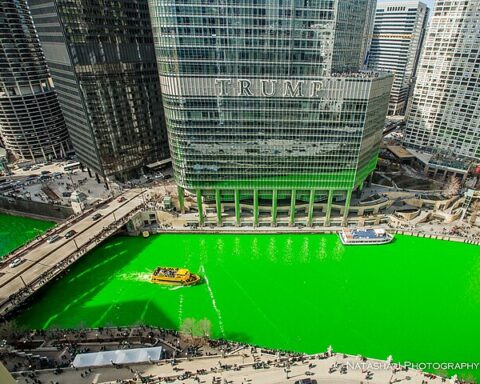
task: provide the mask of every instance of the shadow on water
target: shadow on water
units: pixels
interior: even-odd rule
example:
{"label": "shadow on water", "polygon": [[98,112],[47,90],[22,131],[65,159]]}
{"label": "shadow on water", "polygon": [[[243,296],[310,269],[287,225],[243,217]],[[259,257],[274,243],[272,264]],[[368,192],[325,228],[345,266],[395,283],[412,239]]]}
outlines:
{"label": "shadow on water", "polygon": [[[42,328],[63,328],[113,326],[123,326],[135,324],[148,324],[148,319],[155,319],[155,323],[173,329],[174,325],[154,302],[149,300],[122,300],[122,292],[118,292],[118,296],[112,298],[111,304],[96,305],[94,299],[120,272],[136,255],[140,254],[149,243],[140,238],[135,241],[133,247],[126,248],[122,237],[113,237],[99,247],[90,252],[70,267],[66,275],[48,284],[32,296],[15,318],[18,323],[28,328],[38,328],[40,323]],[[40,301],[42,306],[36,305]]]}

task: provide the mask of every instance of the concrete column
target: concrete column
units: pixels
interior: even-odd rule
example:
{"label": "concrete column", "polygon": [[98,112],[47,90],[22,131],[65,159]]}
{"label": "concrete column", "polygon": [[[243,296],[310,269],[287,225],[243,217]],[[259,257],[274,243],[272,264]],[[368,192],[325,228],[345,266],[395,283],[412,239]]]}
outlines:
{"label": "concrete column", "polygon": [[258,226],[259,211],[258,200],[258,191],[256,188],[254,191],[254,207],[253,211],[254,215],[254,222],[253,220],[254,227]]}
{"label": "concrete column", "polygon": [[333,195],[334,191],[333,190],[329,190],[327,204],[326,215],[325,222],[325,226],[330,226],[331,211],[332,209]]}
{"label": "concrete column", "polygon": [[296,197],[296,190],[292,190],[291,194],[291,198],[290,215],[290,223],[289,221],[290,226],[293,226],[295,223],[295,215]]}
{"label": "concrete column", "polygon": [[182,187],[178,186],[177,185],[177,190],[179,203],[179,207],[181,212],[183,213],[185,212],[184,203],[184,190]]}
{"label": "concrete column", "polygon": [[345,226],[346,226],[348,221],[348,217],[351,199],[352,194],[352,190],[348,190],[347,193],[346,201],[345,203],[343,215],[343,220],[342,225]]}
{"label": "concrete column", "polygon": [[277,218],[277,208],[278,190],[276,189],[273,190],[272,201],[272,226],[276,226]]}
{"label": "concrete column", "polygon": [[371,187],[373,178],[373,173],[375,172],[373,172],[369,175],[368,180],[368,182],[367,186],[370,187]]}
{"label": "concrete column", "polygon": [[201,191],[202,190],[198,189],[196,191],[197,202],[197,206],[199,218],[199,225],[202,226],[203,226],[204,220],[203,210],[202,197]]}
{"label": "concrete column", "polygon": [[235,203],[235,209],[236,225],[239,226],[240,226],[241,213],[240,202],[240,190],[236,189],[235,189],[234,193]]}
{"label": "concrete column", "polygon": [[310,191],[309,205],[308,210],[308,225],[311,226],[312,226],[313,222],[313,214],[314,206],[315,190],[313,189],[311,190]]}
{"label": "concrete column", "polygon": [[216,204],[217,220],[217,224],[218,226],[222,226],[222,213],[221,196],[221,192],[218,188],[215,192]]}

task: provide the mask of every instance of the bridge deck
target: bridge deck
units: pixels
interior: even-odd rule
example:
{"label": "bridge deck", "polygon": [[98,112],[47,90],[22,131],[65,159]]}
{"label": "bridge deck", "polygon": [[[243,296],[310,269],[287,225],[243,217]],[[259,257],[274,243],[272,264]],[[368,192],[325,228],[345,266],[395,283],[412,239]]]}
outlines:
{"label": "bridge deck", "polygon": [[[12,297],[19,293],[27,286],[31,285],[37,281],[41,275],[49,271],[71,255],[78,254],[78,250],[90,245],[89,249],[94,247],[94,240],[105,234],[105,229],[109,228],[112,233],[124,224],[124,220],[134,211],[138,210],[144,202],[144,193],[139,190],[130,190],[121,195],[127,199],[120,203],[115,199],[103,206],[91,212],[80,220],[69,225],[59,233],[61,237],[53,243],[49,244],[46,238],[37,246],[22,255],[23,262],[19,266],[11,268],[7,262],[0,270],[0,315],[4,314],[13,308],[9,303]],[[75,235],[68,239],[64,238],[65,233],[71,230],[77,231]],[[103,214],[98,220],[94,221],[92,216],[97,213]],[[57,274],[54,274],[49,278],[53,278]]]}

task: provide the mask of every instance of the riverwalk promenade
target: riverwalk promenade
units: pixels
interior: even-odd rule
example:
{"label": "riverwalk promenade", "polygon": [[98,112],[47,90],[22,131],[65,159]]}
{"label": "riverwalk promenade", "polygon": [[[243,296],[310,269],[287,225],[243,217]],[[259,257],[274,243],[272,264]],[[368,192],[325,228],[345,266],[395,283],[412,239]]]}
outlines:
{"label": "riverwalk promenade", "polygon": [[[96,209],[88,211],[79,217],[75,217],[50,231],[46,234],[18,249],[2,261],[0,268],[0,316],[5,315],[34,292],[62,272],[72,263],[125,225],[135,212],[139,210],[145,202],[144,191],[136,189],[126,192],[116,199],[112,199]],[[10,267],[10,261],[16,258],[21,258],[21,265]],[[48,238],[55,234],[60,235],[56,241],[49,243]],[[91,217],[95,214],[101,215],[96,221]],[[73,230],[73,235],[66,238],[65,234]]]}
{"label": "riverwalk promenade", "polygon": [[[350,355],[334,354],[330,356],[326,353],[311,355],[280,356],[270,351],[264,352],[259,348],[250,348],[246,347],[231,354],[191,358],[177,358],[173,365],[170,360],[143,364],[120,365],[80,369],[70,368],[62,370],[60,375],[53,370],[37,371],[34,377],[42,383],[68,384],[103,383],[115,384],[122,383],[154,383],[169,382],[190,384],[267,384],[294,383],[298,380],[307,379],[315,380],[319,384],[360,384],[364,383],[379,384],[408,383],[414,384],[461,383],[451,379],[447,379],[413,369],[402,368],[394,364],[390,365],[385,361],[366,359]],[[25,384],[32,383],[31,379],[18,373],[14,375],[18,383]]]}
{"label": "riverwalk promenade", "polygon": [[[241,343],[192,337],[170,330],[141,326],[137,327],[118,327],[76,330],[56,330],[31,332],[12,342],[11,347],[4,351],[0,350],[0,359],[13,374],[18,383],[54,384],[149,383],[173,382],[177,383],[238,384],[294,383],[298,380],[309,379],[322,383],[354,384],[367,383],[389,384],[407,382],[414,384],[457,383],[462,382],[391,363],[392,357],[388,357],[384,360],[368,359],[364,357],[337,353],[330,347],[326,351],[311,355],[266,349]],[[150,346],[161,347],[163,351],[161,360],[132,364],[105,363],[107,365],[75,367],[73,363],[78,353],[89,353],[103,351],[126,351]]]}

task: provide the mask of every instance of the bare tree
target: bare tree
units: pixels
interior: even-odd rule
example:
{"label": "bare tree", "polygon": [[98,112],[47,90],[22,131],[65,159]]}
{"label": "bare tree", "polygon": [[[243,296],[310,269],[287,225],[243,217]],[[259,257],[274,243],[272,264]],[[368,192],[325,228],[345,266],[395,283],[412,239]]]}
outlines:
{"label": "bare tree", "polygon": [[471,211],[472,211],[469,222],[472,226],[473,225],[476,223],[477,218],[479,214],[480,208],[480,201],[476,200],[471,206]]}
{"label": "bare tree", "polygon": [[443,191],[446,196],[453,196],[458,195],[461,188],[461,184],[460,180],[456,177],[452,175],[449,179],[447,183],[445,184],[444,191]]}
{"label": "bare tree", "polygon": [[9,343],[19,339],[20,338],[25,334],[25,329],[24,329],[20,326],[13,320],[9,321],[6,321],[1,324],[0,325],[0,339],[4,339]]}
{"label": "bare tree", "polygon": [[212,329],[211,321],[205,318],[200,320],[199,320],[197,324],[197,332],[198,336],[205,338],[209,338],[211,335],[211,327]]}
{"label": "bare tree", "polygon": [[182,323],[180,327],[180,333],[185,336],[192,338],[195,336],[196,330],[196,320],[193,318],[186,318]]}

